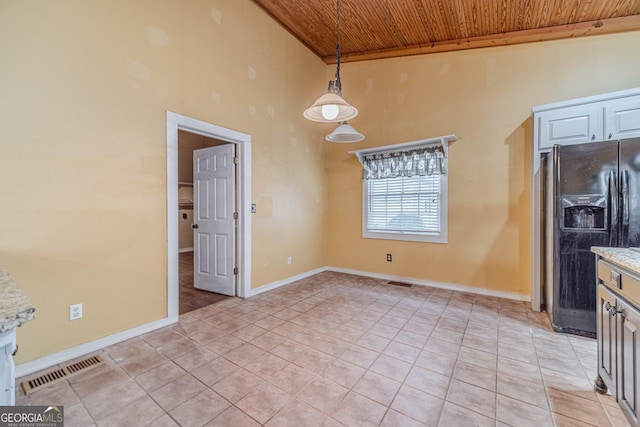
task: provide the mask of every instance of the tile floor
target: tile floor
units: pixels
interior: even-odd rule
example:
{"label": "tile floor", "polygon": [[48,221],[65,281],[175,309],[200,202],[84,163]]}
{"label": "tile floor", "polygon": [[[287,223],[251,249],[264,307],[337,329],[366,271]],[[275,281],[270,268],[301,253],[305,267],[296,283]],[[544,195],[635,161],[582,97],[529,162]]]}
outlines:
{"label": "tile floor", "polygon": [[426,287],[403,288],[375,279],[326,272],[247,300],[233,298],[180,316],[180,323],[101,350],[107,364],[28,396],[18,393],[17,404],[65,404],[65,426],[204,426],[519,426],[628,426],[613,397],[597,395],[591,388],[596,372],[596,341],[552,332],[545,314],[532,312],[525,303]]}

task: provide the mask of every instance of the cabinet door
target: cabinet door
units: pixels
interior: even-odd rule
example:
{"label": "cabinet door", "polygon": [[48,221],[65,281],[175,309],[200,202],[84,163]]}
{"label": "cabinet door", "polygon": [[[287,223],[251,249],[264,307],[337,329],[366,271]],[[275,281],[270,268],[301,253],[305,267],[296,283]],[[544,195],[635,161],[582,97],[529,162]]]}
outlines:
{"label": "cabinet door", "polygon": [[622,410],[625,414],[631,425],[638,426],[638,393],[640,361],[640,312],[633,308],[623,301],[618,300],[618,309],[619,313],[618,324],[619,327],[618,332],[617,358],[618,362],[617,369],[618,380],[617,397],[619,403]]}
{"label": "cabinet door", "polygon": [[0,333],[0,406],[9,406],[15,404],[15,395],[14,391],[15,375],[15,367],[12,355],[16,348],[15,333],[15,328],[14,328],[7,331]]}
{"label": "cabinet door", "polygon": [[605,139],[620,139],[640,136],[640,96],[625,98],[625,100],[613,101],[608,105],[605,106]]}
{"label": "cabinet door", "polygon": [[539,113],[538,123],[539,129],[539,149],[552,148],[555,144],[566,145],[583,143],[603,140],[603,112],[602,105],[598,104],[588,106],[583,106],[564,108],[558,110]]}
{"label": "cabinet door", "polygon": [[616,355],[615,351],[616,335],[616,330],[615,317],[611,315],[610,310],[615,310],[616,300],[615,296],[603,285],[599,283],[597,294],[597,299],[598,303],[596,308],[597,316],[597,334],[598,356],[598,373],[612,393],[615,394],[616,390]]}

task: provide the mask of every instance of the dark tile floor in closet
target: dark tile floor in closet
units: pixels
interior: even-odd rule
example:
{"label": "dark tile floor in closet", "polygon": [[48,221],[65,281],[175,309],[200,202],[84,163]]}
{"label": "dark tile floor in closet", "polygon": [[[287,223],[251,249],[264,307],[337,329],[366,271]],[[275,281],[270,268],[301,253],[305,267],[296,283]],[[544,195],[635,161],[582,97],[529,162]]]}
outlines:
{"label": "dark tile floor in closet", "polygon": [[194,264],[193,252],[179,253],[179,313],[182,314],[193,311],[228,298],[227,296],[200,290],[194,287],[193,262]]}

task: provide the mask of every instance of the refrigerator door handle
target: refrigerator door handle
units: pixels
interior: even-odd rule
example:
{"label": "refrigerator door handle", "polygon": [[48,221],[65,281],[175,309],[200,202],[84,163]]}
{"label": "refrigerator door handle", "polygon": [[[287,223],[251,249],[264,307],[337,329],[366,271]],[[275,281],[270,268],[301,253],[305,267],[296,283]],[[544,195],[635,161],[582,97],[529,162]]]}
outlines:
{"label": "refrigerator door handle", "polygon": [[617,173],[614,171],[610,171],[608,179],[608,200],[610,208],[610,216],[609,221],[610,225],[609,236],[609,246],[614,247],[618,246],[617,238],[619,233],[618,232],[618,204]]}
{"label": "refrigerator door handle", "polygon": [[629,241],[628,242],[629,222],[629,195],[628,174],[628,170],[623,170],[621,174],[621,207],[622,211],[621,238],[621,247],[628,247]]}

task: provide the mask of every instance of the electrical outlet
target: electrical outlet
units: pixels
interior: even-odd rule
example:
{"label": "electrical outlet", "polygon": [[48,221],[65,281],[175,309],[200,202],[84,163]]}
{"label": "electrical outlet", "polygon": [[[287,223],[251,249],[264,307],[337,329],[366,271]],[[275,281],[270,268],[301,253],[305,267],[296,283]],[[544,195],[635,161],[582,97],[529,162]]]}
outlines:
{"label": "electrical outlet", "polygon": [[387,263],[388,262],[392,262],[392,254],[388,253],[386,256]]}
{"label": "electrical outlet", "polygon": [[82,304],[74,304],[76,305],[71,305],[69,308],[69,319],[72,320],[76,320],[82,318]]}
{"label": "electrical outlet", "polygon": [[257,211],[257,207],[255,203],[252,203],[251,206],[251,213],[256,213]]}
{"label": "electrical outlet", "polygon": [[292,256],[288,256],[287,259],[287,264],[290,264],[288,265],[292,264]]}

